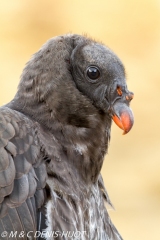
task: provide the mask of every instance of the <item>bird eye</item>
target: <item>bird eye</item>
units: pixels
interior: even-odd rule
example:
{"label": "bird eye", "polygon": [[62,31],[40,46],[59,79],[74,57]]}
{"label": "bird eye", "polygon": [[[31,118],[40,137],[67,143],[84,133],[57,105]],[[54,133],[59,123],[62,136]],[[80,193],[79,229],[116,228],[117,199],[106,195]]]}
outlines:
{"label": "bird eye", "polygon": [[94,66],[91,66],[87,68],[87,75],[90,79],[95,80],[98,78],[99,78],[100,74],[100,72],[98,68]]}

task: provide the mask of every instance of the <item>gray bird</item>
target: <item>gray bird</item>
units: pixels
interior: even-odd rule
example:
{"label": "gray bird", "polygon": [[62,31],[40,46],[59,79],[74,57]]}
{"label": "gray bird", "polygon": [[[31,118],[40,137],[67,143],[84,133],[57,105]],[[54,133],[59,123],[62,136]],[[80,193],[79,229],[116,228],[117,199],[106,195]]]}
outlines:
{"label": "gray bird", "polygon": [[126,134],[131,129],[134,119],[129,104],[134,94],[128,91],[125,78],[125,72],[122,62],[111,50],[104,45],[84,36],[69,34],[51,39],[45,43],[39,51],[32,56],[23,71],[17,93],[11,102],[0,108],[0,227],[1,239],[5,240],[10,239],[50,239],[110,240],[118,240],[122,239],[118,232],[112,223],[105,207],[105,202],[112,205],[105,189],[102,177],[100,173],[109,142],[112,119]]}

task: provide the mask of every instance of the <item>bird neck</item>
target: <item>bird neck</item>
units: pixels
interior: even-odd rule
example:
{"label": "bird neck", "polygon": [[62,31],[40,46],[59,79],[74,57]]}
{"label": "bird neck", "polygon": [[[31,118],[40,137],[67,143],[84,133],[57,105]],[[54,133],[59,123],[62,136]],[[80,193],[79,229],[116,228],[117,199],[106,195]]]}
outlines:
{"label": "bird neck", "polygon": [[62,146],[60,155],[64,157],[68,163],[73,164],[74,168],[78,169],[78,171],[82,173],[83,180],[90,182],[90,181],[95,182],[100,172],[102,165],[105,153],[107,152],[110,135],[111,120],[106,114],[101,112],[88,101],[83,101],[83,97],[76,102],[70,96],[70,100],[67,103],[62,96],[58,105],[52,103],[52,107],[56,105],[52,111],[46,106],[47,102],[42,103],[34,102],[30,105],[26,103],[22,105],[22,102],[17,96],[12,102],[7,106],[22,113],[27,116],[31,119],[39,123],[45,131],[51,134]]}

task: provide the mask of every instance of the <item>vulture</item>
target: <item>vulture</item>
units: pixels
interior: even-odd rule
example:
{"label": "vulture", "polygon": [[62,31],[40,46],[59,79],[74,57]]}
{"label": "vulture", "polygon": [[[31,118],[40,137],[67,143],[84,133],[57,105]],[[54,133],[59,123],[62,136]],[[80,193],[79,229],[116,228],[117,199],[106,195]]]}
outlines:
{"label": "vulture", "polygon": [[103,44],[85,36],[74,34],[68,34],[52,38],[45,43],[38,52],[33,55],[23,70],[17,92],[13,100],[0,108],[0,239],[6,240],[44,239],[75,240],[121,240],[122,238],[113,224],[108,214],[105,203],[112,205],[108,195],[100,172],[103,164],[104,157],[108,149],[112,120],[122,129],[124,134],[128,133],[133,125],[134,119],[132,111],[129,106],[134,94],[127,89],[124,65],[115,53]]}

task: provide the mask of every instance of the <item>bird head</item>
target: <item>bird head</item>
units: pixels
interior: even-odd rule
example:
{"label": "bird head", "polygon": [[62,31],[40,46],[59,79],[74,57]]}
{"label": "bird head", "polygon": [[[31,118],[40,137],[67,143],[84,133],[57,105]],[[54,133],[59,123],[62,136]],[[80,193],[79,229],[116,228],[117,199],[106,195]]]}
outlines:
{"label": "bird head", "polygon": [[71,57],[72,75],[78,89],[85,95],[92,100],[93,105],[94,105],[100,110],[109,115],[120,128],[124,130],[123,135],[129,132],[133,125],[134,119],[132,111],[129,106],[130,102],[133,98],[134,94],[132,92],[128,91],[125,76],[125,70],[123,65],[119,58],[108,48],[105,46],[96,42],[89,42],[77,46],[73,51]]}
{"label": "bird head", "polygon": [[84,36],[70,34],[51,39],[44,44],[40,50],[32,56],[31,60],[27,64],[23,71],[18,91],[10,106],[31,116],[31,117],[44,124],[48,124],[49,128],[53,128],[53,120],[58,119],[58,122],[63,122],[63,125],[72,125],[88,127],[88,122],[92,122],[94,115],[94,123],[97,117],[95,111],[106,115],[108,119],[112,118],[119,127],[123,129],[124,133],[129,132],[132,127],[134,121],[133,114],[129,106],[130,102],[133,97],[133,93],[128,91],[125,78],[125,71],[121,61],[109,48],[104,45]]}

